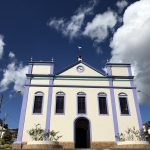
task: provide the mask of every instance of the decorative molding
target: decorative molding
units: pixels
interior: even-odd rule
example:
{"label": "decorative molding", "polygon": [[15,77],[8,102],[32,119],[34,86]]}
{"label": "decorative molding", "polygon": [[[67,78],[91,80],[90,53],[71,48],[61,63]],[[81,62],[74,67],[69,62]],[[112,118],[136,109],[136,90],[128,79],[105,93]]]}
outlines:
{"label": "decorative molding", "polygon": [[30,78],[37,77],[54,77],[54,79],[61,78],[68,78],[68,79],[73,78],[77,78],[77,79],[79,78],[84,79],[82,78],[87,78],[100,79],[98,78],[102,79],[101,78],[107,79],[111,78],[116,79],[134,79],[134,76],[113,76],[108,74],[107,76],[81,76],[67,75],[60,75],[46,74],[26,74],[27,77],[32,77]]}
{"label": "decorative molding", "polygon": [[40,84],[27,84],[24,86],[38,87],[64,87],[73,88],[71,87],[78,88],[103,88],[118,89],[136,89],[136,87],[126,87],[112,86],[108,85],[110,86],[90,86],[76,85],[46,85],[42,84],[44,85]]}
{"label": "decorative molding", "polygon": [[29,61],[29,65],[36,65],[34,64],[39,65],[43,64],[46,65],[53,64],[55,62],[53,61]]}
{"label": "decorative molding", "polygon": [[127,67],[132,65],[128,63],[106,63],[106,66],[109,67],[113,66],[114,67]]}

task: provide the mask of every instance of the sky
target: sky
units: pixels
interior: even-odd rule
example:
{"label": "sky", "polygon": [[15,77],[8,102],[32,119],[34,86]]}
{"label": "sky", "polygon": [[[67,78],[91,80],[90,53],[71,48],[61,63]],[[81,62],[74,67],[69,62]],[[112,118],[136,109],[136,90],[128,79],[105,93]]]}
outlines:
{"label": "sky", "polygon": [[135,76],[135,83],[138,91],[138,97],[140,105],[141,114],[143,122],[150,120],[150,63],[149,59],[150,55],[150,0],[73,0],[75,1],[67,0],[15,0],[11,1],[7,0],[0,0],[0,95],[3,95],[3,102],[0,117],[2,118],[6,117],[6,121],[10,128],[17,128],[18,126],[22,100],[23,87],[28,67],[28,62],[32,56],[32,60],[50,60],[53,58],[55,62],[55,73],[59,72],[65,67],[77,61],[78,51],[78,46],[82,47],[81,53],[84,61],[96,68],[100,70],[104,70],[106,62],[125,63],[131,63],[133,72]]}

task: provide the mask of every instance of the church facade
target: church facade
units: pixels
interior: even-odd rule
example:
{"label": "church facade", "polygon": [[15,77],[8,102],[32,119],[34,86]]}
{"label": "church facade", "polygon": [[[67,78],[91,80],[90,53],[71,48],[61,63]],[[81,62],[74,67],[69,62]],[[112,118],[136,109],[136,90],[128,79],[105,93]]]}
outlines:
{"label": "church facade", "polygon": [[59,142],[66,148],[94,148],[104,144],[112,145],[118,142],[117,134],[123,132],[128,128],[134,127],[138,129],[142,128],[142,124],[137,95],[136,88],[134,84],[134,78],[131,71],[131,65],[127,64],[107,63],[106,66],[107,72],[104,73],[94,68],[85,62],[79,57],[78,61],[64,69],[60,72],[56,74],[54,72],[54,61],[29,61],[29,70],[27,76],[27,81],[25,85],[21,112],[20,117],[18,136],[16,143],[25,143],[32,140],[26,132],[35,126],[35,124],[40,124],[42,129],[49,130],[59,131],[60,135],[63,135]]}

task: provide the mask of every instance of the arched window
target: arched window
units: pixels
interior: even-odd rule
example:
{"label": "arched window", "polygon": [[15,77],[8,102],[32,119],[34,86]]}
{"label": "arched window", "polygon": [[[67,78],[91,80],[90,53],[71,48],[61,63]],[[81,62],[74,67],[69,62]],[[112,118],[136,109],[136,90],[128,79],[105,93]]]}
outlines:
{"label": "arched window", "polygon": [[55,110],[56,114],[63,114],[64,112],[64,101],[65,93],[63,92],[57,92],[56,95],[56,109]]}
{"label": "arched window", "polygon": [[127,94],[122,92],[123,93],[120,93],[118,94],[120,106],[120,110],[121,114],[125,115],[128,114],[129,114],[129,110],[127,96],[128,98]]}
{"label": "arched window", "polygon": [[86,94],[83,92],[78,92],[77,94],[77,98],[78,110],[78,114],[85,114],[86,112],[86,106],[85,102],[86,98]]}
{"label": "arched window", "polygon": [[34,102],[33,113],[38,113],[36,114],[42,113],[42,111],[43,99],[44,93],[42,92],[36,92],[34,96]]}
{"label": "arched window", "polygon": [[107,94],[103,92],[99,92],[101,93],[98,93],[98,97],[99,109],[99,113],[102,114],[108,114],[108,112],[107,108],[108,110],[107,105]]}

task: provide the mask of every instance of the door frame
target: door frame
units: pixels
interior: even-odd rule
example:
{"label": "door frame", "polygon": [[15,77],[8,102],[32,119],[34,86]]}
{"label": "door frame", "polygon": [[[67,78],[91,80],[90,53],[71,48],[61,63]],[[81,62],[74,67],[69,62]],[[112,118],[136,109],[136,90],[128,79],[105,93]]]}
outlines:
{"label": "door frame", "polygon": [[91,148],[92,138],[91,124],[90,120],[86,117],[82,116],[80,116],[75,119],[74,120],[73,126],[74,130],[74,147],[75,149],[76,139],[76,122],[80,119],[84,119],[88,121],[89,127],[89,139],[88,140],[89,144],[89,148]]}

